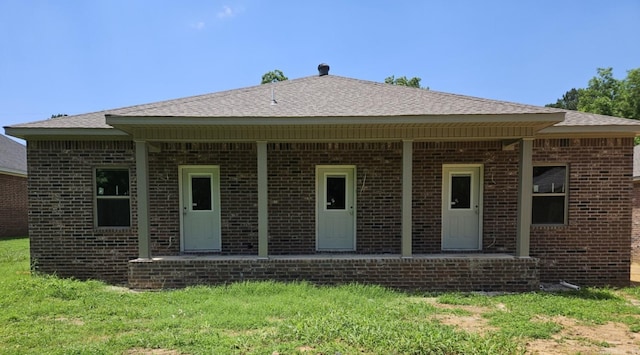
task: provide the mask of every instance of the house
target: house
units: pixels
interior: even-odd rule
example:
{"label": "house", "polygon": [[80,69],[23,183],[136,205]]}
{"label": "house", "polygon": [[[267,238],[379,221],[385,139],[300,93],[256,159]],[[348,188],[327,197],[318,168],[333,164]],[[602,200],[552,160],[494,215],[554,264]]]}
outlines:
{"label": "house", "polygon": [[534,291],[543,282],[565,281],[581,285],[628,286],[630,269],[633,138],[640,132],[640,121],[463,96],[328,75],[328,65],[319,65],[320,75],[210,94],[10,126],[6,133],[28,140],[31,256],[36,271],[83,279],[94,278],[138,288],[169,288],[250,280],[310,281],[318,284],[373,283],[401,289]]}
{"label": "house", "polygon": [[28,230],[27,177],[26,150],[25,146],[3,135],[0,135],[0,199],[3,203],[0,203],[0,238],[4,237],[27,236]]}

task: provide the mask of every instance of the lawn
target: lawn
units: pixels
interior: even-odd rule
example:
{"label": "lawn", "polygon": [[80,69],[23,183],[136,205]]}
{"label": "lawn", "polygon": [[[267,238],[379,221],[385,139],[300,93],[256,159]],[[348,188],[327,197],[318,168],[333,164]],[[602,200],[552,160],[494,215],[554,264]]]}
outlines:
{"label": "lawn", "polygon": [[197,287],[163,292],[134,292],[95,281],[78,281],[43,275],[32,275],[29,271],[28,239],[20,238],[0,241],[0,354],[293,354],[297,353],[322,354],[384,353],[413,354],[515,354],[527,352],[590,352],[637,351],[640,347],[640,288],[630,288],[622,290],[588,289],[575,292],[492,295],[450,293],[433,295],[404,293],[375,286],[351,285],[336,287],[319,287],[305,283],[248,282],[219,287]]}

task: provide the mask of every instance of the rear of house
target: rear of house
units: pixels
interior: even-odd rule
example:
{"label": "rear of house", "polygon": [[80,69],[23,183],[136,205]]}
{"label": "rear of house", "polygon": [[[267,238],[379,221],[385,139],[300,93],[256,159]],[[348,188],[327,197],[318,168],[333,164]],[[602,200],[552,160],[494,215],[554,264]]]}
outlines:
{"label": "rear of house", "polygon": [[26,153],[26,146],[14,141],[7,137],[0,135],[0,201],[0,238],[5,237],[27,236],[28,230],[27,174]]}
{"label": "rear of house", "polygon": [[534,290],[542,282],[566,281],[584,285],[628,286],[630,265],[633,139],[640,127],[637,121],[462,96],[327,75],[321,75],[236,90],[7,127],[8,133],[28,140],[31,254],[37,271],[81,278],[95,278],[139,288],[181,287],[196,284],[216,284],[246,280],[306,280],[320,284],[353,282],[374,283],[397,288],[439,290]]}

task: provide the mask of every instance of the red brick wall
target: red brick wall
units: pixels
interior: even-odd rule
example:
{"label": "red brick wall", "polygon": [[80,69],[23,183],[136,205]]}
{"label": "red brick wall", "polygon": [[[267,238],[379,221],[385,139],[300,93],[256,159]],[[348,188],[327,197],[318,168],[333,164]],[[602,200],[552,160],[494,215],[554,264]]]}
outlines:
{"label": "red brick wall", "polygon": [[632,257],[634,262],[640,262],[640,181],[634,181],[633,186],[633,194],[632,203],[633,207],[632,218]]}
{"label": "red brick wall", "polygon": [[[127,277],[127,260],[137,258],[135,161],[132,142],[38,142],[28,143],[29,193],[32,257],[36,270],[81,278],[98,278],[113,282],[124,282]],[[548,227],[533,226],[531,236],[531,255],[540,259],[540,280],[546,282],[566,281],[586,285],[626,285],[629,281],[631,230],[631,190],[632,139],[607,139],[535,140],[533,161],[537,163],[556,163],[569,165],[569,222],[568,226]],[[315,253],[315,165],[355,165],[357,172],[357,253],[400,253],[402,148],[400,143],[272,143],[268,145],[269,211],[269,250],[271,255]],[[149,154],[152,255],[177,255],[180,249],[178,165],[219,165],[221,178],[222,230],[223,254],[257,254],[257,181],[255,144],[164,143],[161,152]],[[484,253],[514,253],[516,228],[518,151],[504,151],[500,142],[423,142],[414,144],[413,223],[414,253],[441,253],[441,182],[442,164],[469,163],[484,165]],[[132,227],[125,229],[96,229],[93,225],[93,167],[111,165],[130,167]]]}
{"label": "red brick wall", "polygon": [[[127,263],[138,255],[137,243],[136,212],[136,175],[133,142],[61,142],[29,141],[27,149],[29,196],[29,215],[31,255],[31,262],[35,271],[82,279],[96,278],[115,283],[124,283],[127,279]],[[131,214],[132,227],[123,229],[98,229],[94,227],[93,196],[93,168],[105,166],[128,167],[130,172]]]}
{"label": "red brick wall", "polygon": [[306,281],[322,285],[331,285],[357,282],[367,284],[375,284],[397,289],[439,291],[457,290],[462,291],[533,291],[539,288],[537,259],[497,258],[488,257],[480,259],[470,258],[421,258],[403,259],[395,257],[386,258],[377,256],[369,259],[355,258],[274,259],[265,260],[251,259],[240,259],[230,260],[220,259],[160,260],[151,262],[133,261],[129,264],[129,287],[140,289],[177,288],[201,284],[227,284],[233,282],[269,280],[275,279],[283,282]]}
{"label": "red brick wall", "polygon": [[220,169],[221,230],[222,254],[257,254],[257,160],[255,144],[245,143],[166,143],[161,146],[162,152],[149,154],[150,215],[152,250],[152,255],[175,255],[180,253],[180,227],[179,184],[178,176],[180,165],[218,165]]}
{"label": "red brick wall", "polygon": [[414,144],[413,175],[413,253],[441,253],[442,164],[484,164],[483,246],[483,253],[515,253],[515,238],[517,211],[518,152],[502,150],[502,142],[420,142]]}
{"label": "red brick wall", "polygon": [[605,138],[601,139],[570,139],[538,140],[534,141],[534,162],[545,163],[569,163],[569,220],[567,226],[551,227],[533,226],[531,233],[531,256],[541,258],[540,267],[541,282],[557,282],[561,280],[584,285],[606,285],[624,286],[630,283],[630,257],[632,200],[633,139]]}
{"label": "red brick wall", "polygon": [[0,173],[0,237],[28,236],[28,217],[27,178],[18,176],[4,174]]}
{"label": "red brick wall", "polygon": [[401,204],[402,152],[401,143],[288,143],[286,144],[268,144],[269,226],[269,250],[271,254],[315,254],[316,228],[315,220],[316,192],[316,165],[356,165],[357,224],[356,229],[356,253],[400,253],[401,227]]}

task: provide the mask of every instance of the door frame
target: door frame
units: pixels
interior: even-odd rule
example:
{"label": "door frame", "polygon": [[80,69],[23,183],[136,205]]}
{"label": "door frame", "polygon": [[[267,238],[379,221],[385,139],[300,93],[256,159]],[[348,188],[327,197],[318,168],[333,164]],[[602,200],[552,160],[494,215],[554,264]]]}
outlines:
{"label": "door frame", "polygon": [[[184,201],[183,171],[186,169],[192,169],[196,168],[205,169],[209,169],[212,174],[212,182],[213,186],[212,195],[212,204],[215,208],[214,212],[218,222],[218,231],[221,240],[222,237],[221,232],[221,215],[220,192],[220,165],[178,165],[178,172],[179,202],[180,239],[180,252],[185,252],[184,217],[183,211]],[[220,240],[220,248],[214,249],[203,249],[202,252],[211,251],[221,251],[221,245],[222,241]]]}
{"label": "door frame", "polygon": [[[315,170],[315,199],[314,199],[316,214],[315,212],[316,228],[316,239],[315,243],[316,251],[355,251],[357,243],[357,188],[356,184],[357,180],[357,172],[356,165],[316,165]],[[320,194],[320,183],[319,174],[321,169],[351,169],[352,173],[352,188],[353,200],[352,204],[353,208],[353,228],[352,232],[353,238],[352,237],[353,243],[350,249],[319,249],[320,231],[320,227],[319,216],[321,211],[319,209],[320,202],[318,198]],[[323,200],[326,199],[326,186],[324,191],[322,191],[323,195]],[[344,174],[341,172],[336,172],[335,175]],[[349,182],[347,179],[347,186],[349,186]],[[322,175],[323,179],[327,175]]]}
{"label": "door frame", "polygon": [[[442,164],[441,197],[441,251],[462,251],[466,250],[471,251],[481,251],[483,244],[483,208],[484,186],[484,164],[478,163],[474,164]],[[450,183],[445,184],[445,180],[449,179],[450,174],[446,174],[446,169],[452,169],[478,168],[478,245],[477,249],[466,249],[444,248],[444,242],[445,236],[444,223],[445,214],[449,205],[449,191],[445,191],[445,186],[449,185],[449,190],[451,189]]]}

